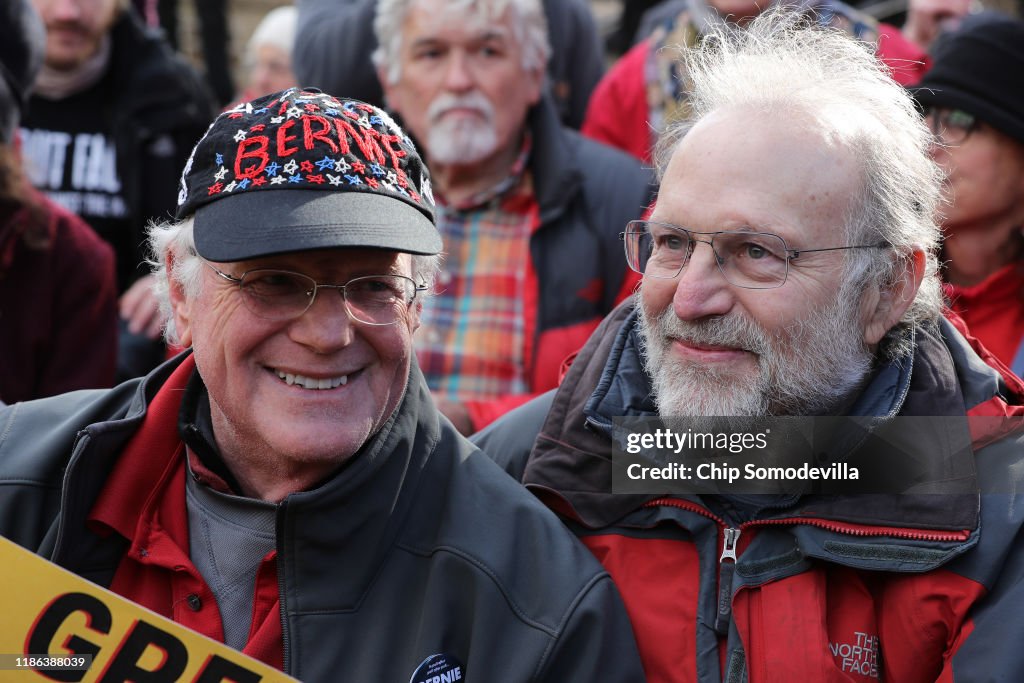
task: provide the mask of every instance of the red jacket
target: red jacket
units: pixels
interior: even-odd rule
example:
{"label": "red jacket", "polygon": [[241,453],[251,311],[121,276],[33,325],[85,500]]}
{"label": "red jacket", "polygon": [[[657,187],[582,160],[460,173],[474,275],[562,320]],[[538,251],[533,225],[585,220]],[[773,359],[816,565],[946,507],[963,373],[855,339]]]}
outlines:
{"label": "red jacket", "polygon": [[[1024,547],[1017,541],[1024,528],[1021,467],[1024,462],[1024,382],[987,366],[970,346],[955,315],[934,331],[917,332],[914,355],[880,367],[857,402],[878,409],[866,412],[883,423],[898,418],[929,418],[928,426],[967,425],[974,447],[944,451],[928,448],[937,460],[951,465],[949,479],[965,485],[962,493],[789,495],[767,507],[736,514],[716,496],[613,492],[612,417],[656,415],[635,343],[635,317],[626,305],[611,315],[580,353],[554,397],[539,435],[527,409],[492,426],[481,447],[502,461],[495,448],[517,433],[520,443],[537,434],[536,444],[525,463],[505,460],[506,470],[521,474],[525,484],[560,515],[608,569],[627,604],[649,683],[900,681],[905,682],[1017,680],[1024,669],[1024,621],[1018,614],[1024,595]],[[828,452],[848,452],[850,440],[838,439],[822,445]]]}
{"label": "red jacket", "polygon": [[964,287],[946,284],[946,293],[952,307],[964,320],[973,334],[1005,365],[1019,375],[1024,374],[1024,354],[1020,351],[1024,342],[1024,264],[1012,263],[994,273],[977,285]]}
{"label": "red jacket", "polygon": [[117,296],[113,250],[78,217],[31,189],[30,203],[0,222],[0,401],[8,403],[50,396],[77,389],[110,387],[114,382],[117,341]]}
{"label": "red jacket", "polygon": [[[652,118],[648,102],[646,70],[652,47],[651,40],[647,38],[634,46],[606,73],[593,92],[581,131],[584,135],[627,152],[644,162],[651,162],[651,151],[660,131],[654,131],[649,124]],[[835,3],[837,10],[842,8],[846,14],[857,18],[852,23],[858,38],[877,40],[877,55],[891,70],[894,79],[903,86],[919,82],[929,64],[926,53],[903,37],[897,28],[884,24],[869,24],[866,17],[845,6]],[[877,31],[877,36],[863,35],[858,29]]]}

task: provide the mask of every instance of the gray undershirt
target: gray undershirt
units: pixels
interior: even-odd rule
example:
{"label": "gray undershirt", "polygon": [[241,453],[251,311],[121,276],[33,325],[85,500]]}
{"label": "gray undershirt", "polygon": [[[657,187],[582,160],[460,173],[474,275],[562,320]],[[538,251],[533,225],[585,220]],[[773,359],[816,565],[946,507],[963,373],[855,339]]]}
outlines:
{"label": "gray undershirt", "polygon": [[186,477],[186,490],[191,560],[213,592],[219,609],[224,632],[224,643],[240,651],[247,643],[251,624],[256,574],[262,560],[275,546],[275,525],[277,505],[263,501],[219,492],[197,481],[191,470]]}

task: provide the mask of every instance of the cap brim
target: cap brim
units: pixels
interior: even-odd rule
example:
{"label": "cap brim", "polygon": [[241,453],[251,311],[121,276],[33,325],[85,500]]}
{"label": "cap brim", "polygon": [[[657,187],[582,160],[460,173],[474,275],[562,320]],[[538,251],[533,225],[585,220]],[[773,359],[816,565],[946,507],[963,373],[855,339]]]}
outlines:
{"label": "cap brim", "polygon": [[225,197],[199,207],[195,214],[195,243],[200,256],[212,261],[231,262],[276,254],[316,249],[345,248],[375,248],[427,255],[438,254],[442,248],[441,237],[432,221],[421,211],[398,199],[371,193],[309,190],[271,190],[267,189]]}

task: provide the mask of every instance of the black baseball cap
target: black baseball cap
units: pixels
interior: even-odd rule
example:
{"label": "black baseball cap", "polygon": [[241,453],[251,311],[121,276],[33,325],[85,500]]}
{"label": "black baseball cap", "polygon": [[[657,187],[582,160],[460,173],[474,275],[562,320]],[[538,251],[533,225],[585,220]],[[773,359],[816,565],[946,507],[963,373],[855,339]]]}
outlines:
{"label": "black baseball cap", "polygon": [[443,245],[436,225],[429,173],[411,140],[385,111],[363,102],[336,98],[316,90],[293,88],[238,105],[217,117],[194,149],[182,174],[176,215],[180,220],[194,213],[196,247],[200,255],[212,261],[227,262],[310,249],[341,248],[377,248],[417,254],[438,254]]}

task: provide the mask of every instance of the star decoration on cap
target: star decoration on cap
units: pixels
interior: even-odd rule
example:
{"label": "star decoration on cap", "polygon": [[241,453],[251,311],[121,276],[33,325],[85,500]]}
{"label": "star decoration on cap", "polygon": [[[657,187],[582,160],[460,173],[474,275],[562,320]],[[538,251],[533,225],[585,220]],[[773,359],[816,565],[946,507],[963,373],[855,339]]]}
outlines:
{"label": "star decoration on cap", "polygon": [[[260,98],[255,106],[240,103],[215,121],[193,151],[196,168],[189,162],[184,169],[176,216],[188,216],[190,210],[229,195],[244,194],[249,191],[286,185],[296,185],[289,189],[370,193],[380,194],[415,205],[430,219],[433,209],[423,161],[411,146],[408,137],[386,113],[371,105],[294,88],[279,94]],[[306,197],[295,197],[293,192],[287,199],[302,202]]]}

